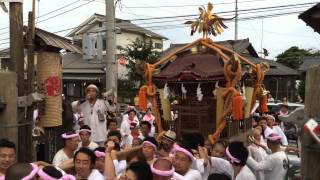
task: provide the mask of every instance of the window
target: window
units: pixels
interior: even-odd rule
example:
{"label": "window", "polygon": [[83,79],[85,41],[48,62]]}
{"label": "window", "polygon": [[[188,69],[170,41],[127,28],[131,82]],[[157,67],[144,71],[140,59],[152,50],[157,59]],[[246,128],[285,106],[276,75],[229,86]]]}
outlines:
{"label": "window", "polygon": [[162,43],[155,43],[154,47],[157,49],[162,49],[163,46]]}

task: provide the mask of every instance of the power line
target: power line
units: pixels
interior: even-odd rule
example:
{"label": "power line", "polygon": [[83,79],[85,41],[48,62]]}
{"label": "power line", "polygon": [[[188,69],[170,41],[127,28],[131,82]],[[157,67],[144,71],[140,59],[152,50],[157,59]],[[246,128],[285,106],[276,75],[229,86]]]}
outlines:
{"label": "power line", "polygon": [[[77,0],[75,1],[70,3],[66,5],[51,11],[47,13],[43,14],[39,16],[38,17],[38,18],[43,17],[47,15],[51,14],[55,12],[70,6],[82,0]],[[2,27],[4,28],[0,28],[0,30],[8,29],[10,27]],[[29,22],[27,21],[23,22],[25,23]]]}
{"label": "power line", "polygon": [[[301,4],[285,5],[279,6],[265,7],[261,8],[257,8],[249,9],[239,10],[240,12],[245,11],[242,13],[240,13],[240,15],[254,13],[261,12],[274,11],[276,8],[276,10],[280,10],[293,9],[295,5],[296,6],[300,6],[296,8],[302,8],[308,5],[313,3],[303,3]],[[198,15],[185,15],[181,16],[170,16],[166,17],[148,18],[140,19],[138,20],[142,20],[161,19],[168,18],[185,17],[196,16]],[[166,21],[150,22],[139,24],[135,24],[138,25],[151,24],[169,22],[175,22],[180,20],[164,20]],[[80,27],[87,26],[88,24],[87,25],[79,26],[62,30],[53,33],[65,32],[63,31],[65,31]],[[80,7],[93,1],[94,0],[92,0],[79,6],[64,12],[64,13]],[[228,13],[232,13],[235,11],[226,11],[217,13],[218,14]],[[140,28],[150,28],[148,27],[137,27]],[[181,19],[184,20],[193,20],[191,19]],[[8,32],[4,33],[1,33],[0,35],[8,33]],[[252,17],[246,17],[247,19]],[[54,17],[49,17],[50,19]],[[258,16],[261,17],[265,17],[263,16]],[[3,39],[1,40],[5,40],[7,39]],[[61,15],[62,13],[58,14]],[[242,20],[244,20],[243,17]],[[250,12],[253,11],[255,12]],[[139,19],[134,19],[137,20]]]}
{"label": "power line", "polygon": [[[188,5],[166,5],[160,6],[162,5],[158,6],[130,6],[125,8],[136,9],[155,8],[178,8],[187,7],[204,6],[208,4],[190,4]],[[237,2],[240,3],[257,2],[260,1],[267,1],[265,0],[249,0],[247,1]],[[220,5],[229,4],[233,4],[236,2],[224,2],[222,3],[216,3],[213,5]]]}

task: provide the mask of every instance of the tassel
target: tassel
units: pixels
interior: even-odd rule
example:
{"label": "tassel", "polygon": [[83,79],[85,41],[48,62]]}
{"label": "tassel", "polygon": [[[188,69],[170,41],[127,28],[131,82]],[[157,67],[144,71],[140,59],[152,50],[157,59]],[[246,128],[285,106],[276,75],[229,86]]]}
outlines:
{"label": "tassel", "polygon": [[141,89],[140,87],[139,94],[139,108],[144,111],[146,112],[147,108],[147,94],[146,89],[142,87]]}
{"label": "tassel", "polygon": [[240,92],[237,91],[234,95],[233,100],[233,119],[235,120],[239,120],[243,119],[242,101],[242,98]]}
{"label": "tassel", "polygon": [[267,101],[268,103],[267,96],[265,95],[261,95],[259,99],[259,109],[258,109],[260,113],[264,113],[268,112]]}

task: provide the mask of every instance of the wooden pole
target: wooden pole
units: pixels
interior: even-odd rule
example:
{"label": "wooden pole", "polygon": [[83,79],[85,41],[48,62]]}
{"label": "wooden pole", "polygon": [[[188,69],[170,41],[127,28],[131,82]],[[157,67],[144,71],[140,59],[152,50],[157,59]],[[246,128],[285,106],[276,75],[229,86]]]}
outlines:
{"label": "wooden pole", "polygon": [[[320,168],[319,164],[320,160],[320,146],[311,141],[311,137],[307,133],[303,131],[302,136],[302,155],[301,160],[302,158],[301,168],[302,176],[303,180],[318,180],[320,177]],[[307,119],[312,118],[320,118],[320,80],[320,66],[315,67],[311,68],[307,71],[306,81],[305,100],[305,115]]]}

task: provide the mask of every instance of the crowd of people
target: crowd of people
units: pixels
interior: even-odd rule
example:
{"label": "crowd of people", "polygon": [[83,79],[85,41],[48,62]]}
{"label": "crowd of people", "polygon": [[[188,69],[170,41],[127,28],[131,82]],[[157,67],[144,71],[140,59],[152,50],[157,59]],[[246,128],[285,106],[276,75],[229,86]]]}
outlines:
{"label": "crowd of people", "polygon": [[156,134],[155,119],[150,108],[141,119],[134,107],[129,107],[127,112],[123,114],[121,124],[114,118],[106,118],[105,112],[115,110],[112,101],[97,99],[99,89],[94,85],[89,85],[86,89],[86,102],[72,102],[75,119],[73,129],[60,135],[64,143],[64,147],[56,152],[52,162],[16,163],[16,147],[14,143],[6,139],[0,139],[0,180],[30,180],[34,179],[45,180],[85,180],[112,180],[116,179],[137,180],[235,180],[282,180],[286,178],[289,162],[285,152],[293,149],[288,146],[286,137],[273,115],[262,115],[256,119],[257,123],[248,136],[248,141],[244,142],[238,141],[229,142],[220,140],[212,144],[199,133],[184,134],[179,140],[174,131],[169,130]]}

